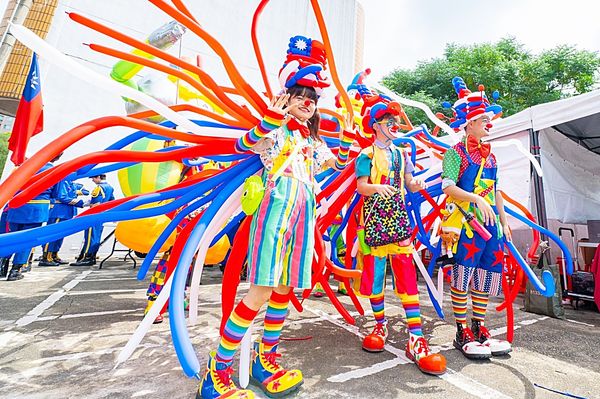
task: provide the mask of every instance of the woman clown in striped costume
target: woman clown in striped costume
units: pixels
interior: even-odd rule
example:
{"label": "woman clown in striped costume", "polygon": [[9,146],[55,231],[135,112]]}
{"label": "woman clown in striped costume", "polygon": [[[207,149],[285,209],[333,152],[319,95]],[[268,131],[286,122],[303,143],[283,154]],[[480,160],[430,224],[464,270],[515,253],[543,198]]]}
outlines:
{"label": "woman clown in striped costume", "polygon": [[[293,287],[302,289],[311,287],[311,268],[314,246],[315,211],[316,209],[314,176],[327,167],[340,169],[345,166],[350,146],[354,138],[354,132],[344,131],[337,158],[320,138],[318,133],[320,120],[317,103],[321,90],[330,85],[321,74],[326,62],[324,47],[320,42],[296,35],[290,39],[286,61],[278,76],[285,92],[273,98],[262,122],[238,140],[236,149],[241,152],[250,150],[260,155],[264,167],[263,178],[265,193],[251,224],[248,257],[249,291],[237,305],[227,321],[217,351],[210,354],[206,371],[198,391],[197,398],[251,398],[255,396],[251,391],[238,389],[230,379],[232,359],[244,335],[263,304],[268,302],[264,323],[264,333],[260,342],[255,342],[250,369],[251,381],[256,384],[269,396],[281,396],[296,391],[304,381],[300,370],[286,370],[276,362],[279,339],[287,312],[289,296]],[[353,126],[348,119],[345,126]]]}

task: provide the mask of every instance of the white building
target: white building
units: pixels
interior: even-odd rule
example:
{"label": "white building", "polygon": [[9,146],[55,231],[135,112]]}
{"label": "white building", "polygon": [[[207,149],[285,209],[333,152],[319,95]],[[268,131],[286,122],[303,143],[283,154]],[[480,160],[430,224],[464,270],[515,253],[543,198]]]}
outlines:
{"label": "white building", "polygon": [[[74,22],[68,17],[67,12],[76,12],[140,40],[144,40],[151,32],[172,19],[149,2],[141,0],[61,0],[58,5],[46,41],[77,62],[107,77],[117,59],[94,52],[82,43],[97,43],[129,52],[131,48]],[[104,116],[125,114],[124,102],[119,95],[88,83],[72,73],[48,64],[47,60],[39,58],[44,106],[44,131],[31,139],[27,153],[28,157],[43,149],[45,145],[69,130],[87,121]],[[233,60],[244,78],[254,87],[262,91],[263,85],[251,42],[251,26],[253,15],[259,1],[237,0],[229,1],[207,0],[187,0],[186,6],[206,31],[221,43]],[[266,67],[272,87],[278,89],[277,73],[282,66],[289,38],[298,34],[322,40],[309,0],[280,0],[268,3],[259,19],[257,34]],[[327,25],[339,75],[344,86],[349,83],[356,71],[362,68],[363,15],[361,7],[356,0],[328,0],[319,2]],[[220,85],[231,86],[219,57],[189,30],[179,43],[170,49],[170,53],[179,56],[201,56],[203,67]],[[133,131],[125,128],[112,128],[96,132],[66,150],[62,160],[68,160],[80,155],[101,150]],[[107,180],[117,188],[116,195],[120,195],[116,173],[111,173]],[[13,166],[8,160],[2,175],[3,179],[11,172]],[[331,87],[325,101],[331,104],[336,91]],[[90,189],[94,185],[88,178],[81,181]],[[147,73],[145,68],[140,75]]]}

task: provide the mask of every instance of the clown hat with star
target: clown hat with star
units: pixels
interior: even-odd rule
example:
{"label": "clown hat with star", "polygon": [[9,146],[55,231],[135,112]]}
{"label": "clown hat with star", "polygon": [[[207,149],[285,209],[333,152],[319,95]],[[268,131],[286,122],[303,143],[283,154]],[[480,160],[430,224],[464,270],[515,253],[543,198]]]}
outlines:
{"label": "clown hat with star", "polygon": [[[452,106],[447,101],[442,105],[447,108],[452,108],[454,115],[449,126],[457,132],[464,129],[468,122],[479,118],[484,115],[489,117],[491,120],[499,118],[502,114],[502,107],[495,103],[491,103],[485,93],[485,87],[480,84],[477,91],[471,92],[464,81],[461,77],[456,77],[451,80],[458,99]],[[499,96],[499,93],[494,90],[493,97],[495,102]]]}
{"label": "clown hat with star", "polygon": [[322,93],[322,89],[331,85],[323,73],[326,68],[326,55],[324,46],[321,42],[299,35],[290,38],[285,62],[279,73],[279,79],[281,86],[284,90],[296,85],[310,87],[314,88],[319,97]]}

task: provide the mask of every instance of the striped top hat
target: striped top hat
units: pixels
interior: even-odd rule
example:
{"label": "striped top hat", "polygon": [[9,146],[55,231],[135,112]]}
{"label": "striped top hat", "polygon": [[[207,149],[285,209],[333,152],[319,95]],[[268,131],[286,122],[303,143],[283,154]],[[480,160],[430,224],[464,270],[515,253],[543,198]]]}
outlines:
{"label": "striped top hat", "polygon": [[299,35],[290,38],[285,62],[279,73],[279,79],[282,89],[285,90],[295,85],[310,87],[314,88],[319,97],[323,89],[331,85],[323,73],[326,68],[326,54],[324,46],[321,42]]}
{"label": "striped top hat", "polygon": [[479,118],[484,115],[489,117],[491,120],[499,118],[502,114],[502,107],[494,102],[500,97],[498,91],[494,91],[492,95],[494,103],[490,103],[485,91],[484,85],[480,84],[477,91],[471,92],[464,81],[461,77],[456,77],[451,80],[458,99],[452,106],[449,102],[444,102],[443,105],[446,108],[452,108],[454,114],[449,126],[457,132],[464,129],[468,122]]}

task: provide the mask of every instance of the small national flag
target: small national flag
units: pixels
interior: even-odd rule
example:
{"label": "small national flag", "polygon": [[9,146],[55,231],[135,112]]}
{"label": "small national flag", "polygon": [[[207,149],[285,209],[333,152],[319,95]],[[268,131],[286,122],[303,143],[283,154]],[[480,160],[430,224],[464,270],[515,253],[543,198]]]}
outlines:
{"label": "small national flag", "polygon": [[30,138],[43,130],[43,108],[40,77],[37,59],[37,55],[34,52],[29,72],[18,108],[12,133],[9,139],[8,148],[12,151],[11,160],[17,167],[24,162],[27,146]]}

